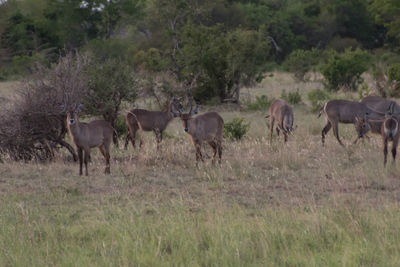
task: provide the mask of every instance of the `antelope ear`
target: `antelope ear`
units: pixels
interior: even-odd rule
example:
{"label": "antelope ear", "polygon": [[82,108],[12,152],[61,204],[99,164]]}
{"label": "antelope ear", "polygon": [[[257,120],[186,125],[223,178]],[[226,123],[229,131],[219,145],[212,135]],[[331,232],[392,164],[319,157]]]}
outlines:
{"label": "antelope ear", "polygon": [[79,104],[79,105],[76,109],[77,112],[81,112],[83,108],[83,104]]}
{"label": "antelope ear", "polygon": [[356,122],[359,122],[360,120],[360,118],[358,116],[357,114],[355,118]]}

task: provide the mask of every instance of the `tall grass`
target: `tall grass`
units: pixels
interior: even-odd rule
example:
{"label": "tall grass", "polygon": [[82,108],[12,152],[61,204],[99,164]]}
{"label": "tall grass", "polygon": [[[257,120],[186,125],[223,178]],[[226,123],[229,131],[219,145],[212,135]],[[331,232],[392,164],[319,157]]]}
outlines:
{"label": "tall grass", "polygon": [[395,266],[400,263],[400,214],[398,205],[391,205],[378,209],[358,209],[349,207],[335,208],[324,208],[306,207],[274,209],[266,207],[262,209],[249,210],[237,205],[223,205],[216,199],[200,209],[193,209],[179,201],[173,201],[162,204],[152,203],[142,203],[131,199],[118,200],[108,197],[100,201],[93,201],[84,196],[73,193],[53,195],[50,201],[45,195],[18,201],[3,200],[0,209],[1,214],[0,243],[0,266],[42,266],[46,265],[77,266],[108,266],[113,265],[132,266],[239,266],[248,265],[270,266],[274,265],[319,266],[380,266],[384,265]]}

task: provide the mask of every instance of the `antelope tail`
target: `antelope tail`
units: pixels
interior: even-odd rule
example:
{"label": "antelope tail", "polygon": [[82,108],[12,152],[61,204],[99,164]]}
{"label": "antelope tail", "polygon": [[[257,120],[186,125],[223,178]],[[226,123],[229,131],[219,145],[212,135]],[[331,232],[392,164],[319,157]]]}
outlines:
{"label": "antelope tail", "polygon": [[139,127],[140,133],[140,139],[142,139],[143,133],[143,129],[141,124],[136,115],[137,114],[132,113],[134,112],[128,111],[128,114],[132,115],[135,119]]}
{"label": "antelope tail", "polygon": [[319,118],[321,116],[326,104],[322,106],[319,111],[317,118]]}
{"label": "antelope tail", "polygon": [[270,116],[271,115],[266,115],[265,118],[269,118]]}
{"label": "antelope tail", "polygon": [[118,140],[118,134],[114,127],[112,127],[113,131],[113,143],[115,144],[117,148],[119,147]]}

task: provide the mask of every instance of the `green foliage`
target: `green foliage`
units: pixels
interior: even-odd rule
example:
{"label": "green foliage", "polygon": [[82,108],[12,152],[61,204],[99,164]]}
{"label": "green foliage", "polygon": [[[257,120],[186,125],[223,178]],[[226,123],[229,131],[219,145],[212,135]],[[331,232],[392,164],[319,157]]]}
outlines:
{"label": "green foliage", "polygon": [[303,81],[304,79],[304,75],[319,63],[319,51],[314,48],[311,50],[301,50],[303,49],[294,50],[286,59],[283,63],[284,68],[290,72],[294,73],[294,75],[298,80]]}
{"label": "green foliage", "polygon": [[387,29],[388,41],[394,44],[399,44],[400,40],[400,5],[398,0],[373,0],[370,6],[370,11],[374,17],[376,23],[384,25]]}
{"label": "green foliage", "polygon": [[298,88],[295,92],[289,92],[288,94],[284,88],[281,94],[281,98],[285,100],[290,104],[295,105],[301,103],[302,100],[301,95]]}
{"label": "green foliage", "polygon": [[262,96],[256,96],[256,101],[253,103],[249,103],[247,106],[248,110],[255,110],[266,111],[272,103],[273,99],[269,99],[268,96],[264,95],[260,95]]}
{"label": "green foliage", "polygon": [[311,104],[311,108],[312,112],[316,112],[319,111],[326,102],[331,99],[331,95],[327,92],[325,90],[317,89],[309,92],[307,96],[308,96],[308,100],[309,100]]}
{"label": "green foliage", "polygon": [[250,123],[246,123],[244,118],[236,118],[238,117],[234,118],[230,121],[224,124],[224,136],[231,139],[235,140],[239,140],[243,138],[246,134],[248,131],[250,127]]}
{"label": "green foliage", "polygon": [[388,77],[390,81],[400,81],[400,63],[398,63],[391,65],[388,69]]}
{"label": "green foliage", "polygon": [[350,90],[355,91],[359,83],[362,82],[361,74],[367,70],[370,64],[372,58],[368,52],[358,49],[354,50],[346,49],[344,53],[340,54],[334,51],[331,51],[331,55],[326,64],[322,66],[321,71],[323,75],[327,82],[326,86],[327,90],[336,91],[342,88],[346,90]]}
{"label": "green foliage", "polygon": [[360,100],[365,97],[371,95],[371,90],[366,83],[362,83],[361,88],[360,87],[358,91],[359,95],[359,98]]}
{"label": "green foliage", "polygon": [[119,115],[115,121],[114,129],[116,130],[118,137],[126,136],[128,133],[128,128],[126,124],[125,116],[121,115]]}
{"label": "green foliage", "polygon": [[119,110],[122,101],[127,101],[131,102],[135,101],[137,93],[137,87],[132,68],[125,63],[113,59],[109,59],[103,62],[97,62],[91,65],[88,71],[89,77],[89,94],[86,98],[85,110],[90,114],[95,115],[101,115],[105,120],[110,122],[114,128],[118,115]]}

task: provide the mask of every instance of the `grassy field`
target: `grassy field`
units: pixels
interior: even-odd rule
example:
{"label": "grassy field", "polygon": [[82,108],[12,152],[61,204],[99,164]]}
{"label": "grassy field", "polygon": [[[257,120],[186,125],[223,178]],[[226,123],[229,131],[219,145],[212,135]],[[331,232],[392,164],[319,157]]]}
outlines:
{"label": "grassy field", "polygon": [[[244,140],[236,142],[225,139],[222,165],[213,166],[210,159],[196,167],[194,149],[177,118],[170,124],[161,147],[157,152],[153,133],[145,134],[141,152],[113,148],[112,155],[111,175],[103,175],[104,163],[99,151],[93,150],[88,177],[78,175],[78,164],[71,161],[66,151],[62,151],[54,161],[46,164],[6,162],[0,166],[0,266],[108,266],[112,265],[135,266],[400,266],[400,182],[398,163],[383,169],[383,158],[380,138],[376,136],[356,145],[349,145],[355,137],[354,126],[340,125],[340,133],[347,146],[346,150],[339,146],[332,133],[328,133],[326,146],[322,148],[320,134],[326,119],[318,118],[304,105],[295,106],[295,120],[299,127],[285,146],[281,137],[269,142],[263,112],[242,112],[231,106],[206,108],[218,111],[227,122],[235,117],[243,117],[252,124],[249,133]],[[279,96],[282,88],[288,91],[298,88],[304,93],[321,85],[315,82],[296,84],[284,75],[276,75],[254,89],[249,89],[250,94]]]}

